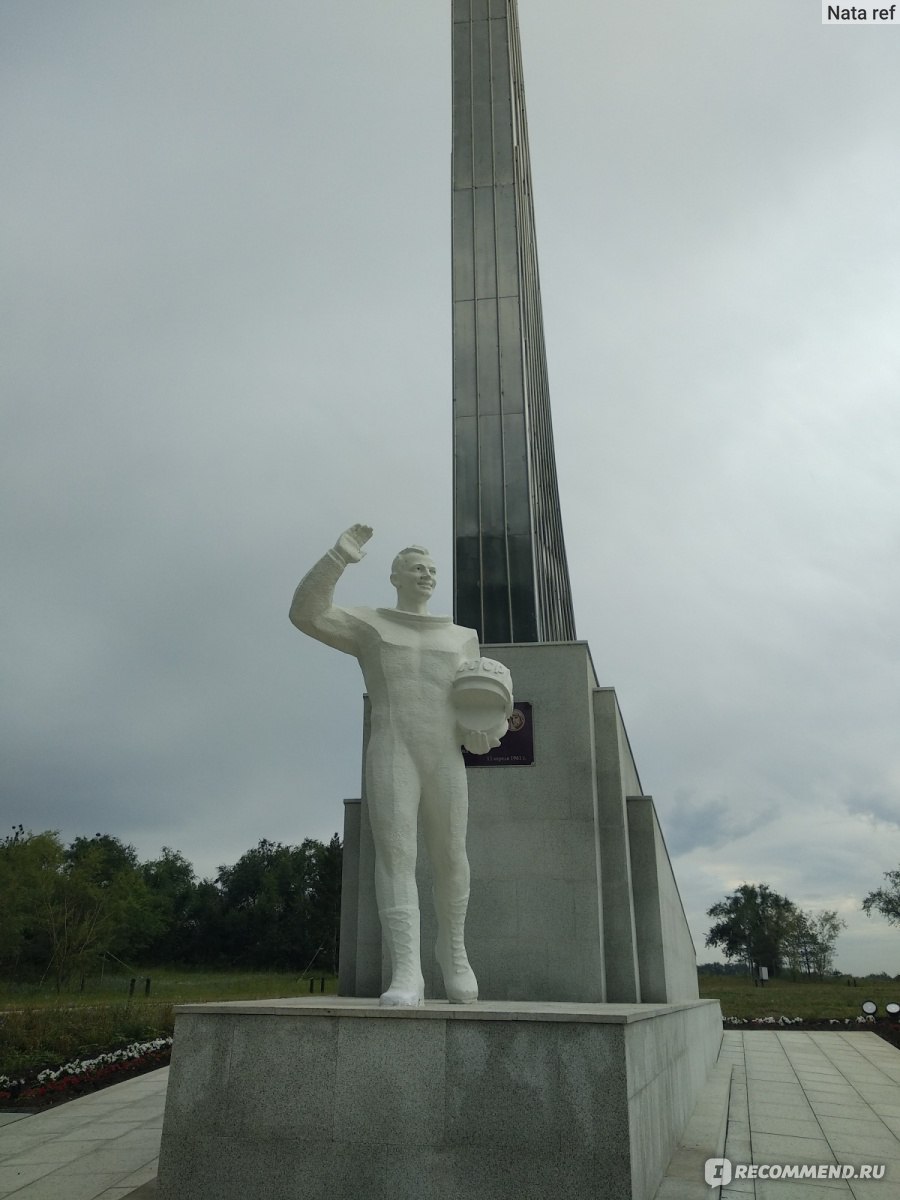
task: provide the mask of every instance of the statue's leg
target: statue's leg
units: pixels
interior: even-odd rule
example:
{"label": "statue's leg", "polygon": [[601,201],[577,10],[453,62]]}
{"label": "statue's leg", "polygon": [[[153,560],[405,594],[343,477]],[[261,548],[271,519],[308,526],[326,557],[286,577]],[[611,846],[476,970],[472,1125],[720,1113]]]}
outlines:
{"label": "statue's leg", "polygon": [[375,890],[382,930],[390,952],[392,973],[391,984],[379,1000],[387,1006],[416,1006],[422,1003],[424,991],[420,957],[420,917],[415,873],[417,817],[421,788],[417,769],[404,746],[386,737],[370,743],[366,766],[367,801],[375,851]]}
{"label": "statue's leg", "polygon": [[466,835],[468,800],[465,770],[458,748],[454,747],[454,754],[430,773],[422,794],[423,831],[433,871],[435,907],[438,925],[436,956],[442,972],[447,998],[454,1003],[474,1003],[478,997],[477,981],[467,958],[464,941],[464,927],[469,895],[469,868],[466,850]]}

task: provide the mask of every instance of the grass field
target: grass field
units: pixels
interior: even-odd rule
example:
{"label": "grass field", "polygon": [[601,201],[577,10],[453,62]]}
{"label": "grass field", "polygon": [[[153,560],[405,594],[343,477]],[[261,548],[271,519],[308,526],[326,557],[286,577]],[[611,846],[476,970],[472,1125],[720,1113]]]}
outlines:
{"label": "grass field", "polygon": [[[174,1025],[173,1004],[222,1000],[261,999],[309,994],[309,981],[294,974],[198,971],[154,968],[144,972],[151,980],[151,998],[143,998],[143,982],[138,985],[135,998],[128,998],[128,977],[106,976],[102,988],[91,981],[84,988],[58,994],[53,989],[30,985],[0,984],[0,1075],[13,1076],[47,1066],[57,1066],[75,1057],[84,1058],[131,1042],[172,1035]],[[336,979],[326,975],[325,993],[336,991]],[[319,994],[319,975],[315,975],[315,994]]]}
{"label": "grass field", "polygon": [[861,1015],[861,1005],[864,1000],[873,1000],[879,1005],[879,1015],[883,1016],[885,1002],[900,1001],[900,982],[860,980],[854,987],[844,978],[826,981],[774,979],[757,988],[747,977],[716,975],[700,975],[700,997],[720,999],[723,1015],[749,1019],[768,1016],[800,1017],[806,1020],[819,1020],[851,1018]]}
{"label": "grass field", "polygon": [[[178,1003],[309,995],[309,980],[287,973],[223,972],[152,968],[144,972],[152,978],[150,999],[143,998],[143,980],[138,983],[135,998],[128,998],[128,977],[107,975],[101,988],[95,980],[60,996],[45,986],[0,984],[0,1075],[13,1076],[47,1066],[57,1066],[75,1057],[84,1058],[131,1042],[172,1035],[174,1020],[172,1006]],[[864,999],[875,1000],[882,1015],[886,1001],[900,1001],[900,982],[874,981],[851,986],[845,978],[828,982],[773,980],[758,988],[747,977],[700,975],[700,996],[720,999],[723,1015],[744,1018],[789,1016],[812,1020],[855,1018]],[[337,980],[326,976],[326,993],[335,993]],[[314,974],[317,995],[321,976]]]}

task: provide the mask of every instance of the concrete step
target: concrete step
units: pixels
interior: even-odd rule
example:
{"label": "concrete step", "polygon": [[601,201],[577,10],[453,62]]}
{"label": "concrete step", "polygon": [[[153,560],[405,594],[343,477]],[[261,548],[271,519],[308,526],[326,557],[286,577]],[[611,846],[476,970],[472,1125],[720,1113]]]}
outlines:
{"label": "concrete step", "polygon": [[708,1158],[723,1157],[725,1144],[733,1069],[732,1061],[721,1053],[696,1104],[681,1141],[671,1158],[662,1182],[656,1193],[655,1200],[718,1200],[721,1188],[711,1189],[704,1180],[704,1165]]}

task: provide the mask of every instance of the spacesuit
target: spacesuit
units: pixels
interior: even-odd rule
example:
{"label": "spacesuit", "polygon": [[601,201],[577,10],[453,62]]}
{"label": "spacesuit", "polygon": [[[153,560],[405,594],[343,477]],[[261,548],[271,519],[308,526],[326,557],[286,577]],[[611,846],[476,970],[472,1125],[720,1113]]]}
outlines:
{"label": "spacesuit", "polygon": [[498,744],[506,726],[505,717],[488,733],[461,729],[454,701],[454,681],[465,663],[471,668],[480,653],[476,631],[455,625],[450,617],[429,615],[425,610],[435,585],[436,569],[424,547],[411,547],[396,556],[390,577],[398,592],[397,608],[340,608],[333,603],[334,588],[348,563],[359,561],[372,529],[358,525],[350,528],[302,580],[295,592],[289,618],[301,631],[359,660],[371,704],[371,730],[365,765],[366,795],[375,848],[375,885],[379,915],[392,962],[392,982],[380,1001],[386,1005],[418,1005],[425,994],[420,961],[420,917],[415,873],[418,815],[421,809],[423,833],[432,867],[438,931],[436,952],[449,1000],[466,1004],[477,1000],[477,983],[466,956],[463,933],[469,890],[469,869],[465,845],[468,805],[467,782],[460,744],[479,754]]}

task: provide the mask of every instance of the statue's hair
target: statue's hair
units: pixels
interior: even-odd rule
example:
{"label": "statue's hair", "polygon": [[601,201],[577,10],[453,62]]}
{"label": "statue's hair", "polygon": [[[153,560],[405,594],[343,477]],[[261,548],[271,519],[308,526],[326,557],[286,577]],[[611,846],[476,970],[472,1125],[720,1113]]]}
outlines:
{"label": "statue's hair", "polygon": [[411,545],[398,552],[393,561],[391,567],[391,577],[401,568],[405,557],[412,555],[431,557],[429,551],[425,548],[419,545]]}

